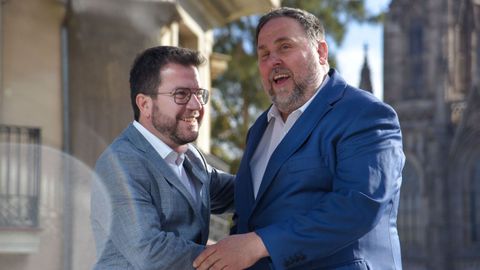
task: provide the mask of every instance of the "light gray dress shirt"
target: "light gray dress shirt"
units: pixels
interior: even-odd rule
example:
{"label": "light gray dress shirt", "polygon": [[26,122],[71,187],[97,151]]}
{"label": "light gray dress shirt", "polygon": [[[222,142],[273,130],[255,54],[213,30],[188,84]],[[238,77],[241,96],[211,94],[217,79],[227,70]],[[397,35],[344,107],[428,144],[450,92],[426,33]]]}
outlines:
{"label": "light gray dress shirt", "polygon": [[178,177],[186,188],[188,190],[195,200],[198,200],[197,195],[196,189],[194,184],[188,176],[183,165],[185,158],[185,153],[178,153],[170,148],[170,147],[157,137],[149,131],[138,122],[134,120],[133,125],[145,138],[152,146],[155,150],[166,162],[172,170]]}
{"label": "light gray dress shirt", "polygon": [[272,105],[268,113],[268,125],[260,141],[250,162],[250,166],[252,170],[252,174],[254,195],[256,197],[262,181],[263,176],[271,156],[278,145],[309,105],[329,79],[329,76],[327,75],[315,94],[302,106],[290,114],[285,122],[284,122],[278,109],[275,105]]}

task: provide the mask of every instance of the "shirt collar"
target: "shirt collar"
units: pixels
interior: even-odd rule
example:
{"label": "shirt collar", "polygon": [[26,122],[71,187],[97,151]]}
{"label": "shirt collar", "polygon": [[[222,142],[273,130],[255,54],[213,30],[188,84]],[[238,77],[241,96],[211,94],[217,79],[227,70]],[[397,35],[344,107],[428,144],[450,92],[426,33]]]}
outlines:
{"label": "shirt collar", "polygon": [[152,146],[161,157],[168,162],[173,164],[174,163],[179,166],[183,163],[185,155],[184,153],[177,153],[161,140],[148,130],[141,124],[138,121],[134,120],[133,125],[145,138]]}
{"label": "shirt collar", "polygon": [[[327,83],[330,77],[327,73],[324,80],[315,93],[306,103],[296,110],[291,113],[291,115],[299,114],[300,115],[303,113],[310,104],[320,91]],[[273,104],[269,110],[267,114],[267,120],[269,123],[272,118],[278,119],[282,119],[279,111],[277,107]]]}

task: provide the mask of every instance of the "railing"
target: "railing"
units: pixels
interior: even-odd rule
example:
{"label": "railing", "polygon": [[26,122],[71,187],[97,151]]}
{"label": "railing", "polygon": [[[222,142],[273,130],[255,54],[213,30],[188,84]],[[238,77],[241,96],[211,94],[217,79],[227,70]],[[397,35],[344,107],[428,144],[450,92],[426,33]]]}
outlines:
{"label": "railing", "polygon": [[38,223],[40,184],[40,163],[41,157],[40,144],[41,134],[40,129],[36,128],[2,125],[0,123],[0,228],[34,228],[38,227]]}

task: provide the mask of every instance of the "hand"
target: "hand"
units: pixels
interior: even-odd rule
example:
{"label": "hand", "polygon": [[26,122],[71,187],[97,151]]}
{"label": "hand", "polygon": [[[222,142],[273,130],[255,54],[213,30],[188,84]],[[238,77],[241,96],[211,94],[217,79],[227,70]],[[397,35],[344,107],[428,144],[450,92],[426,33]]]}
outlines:
{"label": "hand", "polygon": [[254,231],[250,233],[230,236],[221,240],[216,244],[209,246],[197,257],[193,263],[193,267],[199,270],[207,270],[226,269],[230,270],[243,269],[250,267],[261,258],[269,256],[268,252],[261,239]]}

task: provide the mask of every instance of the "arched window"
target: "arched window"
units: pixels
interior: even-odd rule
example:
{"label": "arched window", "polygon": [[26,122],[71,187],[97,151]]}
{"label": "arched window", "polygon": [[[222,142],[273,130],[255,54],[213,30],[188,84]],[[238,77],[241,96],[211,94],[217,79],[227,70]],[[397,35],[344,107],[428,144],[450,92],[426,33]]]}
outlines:
{"label": "arched window", "polygon": [[470,188],[467,189],[469,201],[468,205],[469,213],[469,228],[472,243],[480,243],[480,157],[477,157],[475,162],[472,167],[472,171],[470,179]]}
{"label": "arched window", "polygon": [[413,99],[426,96],[425,90],[424,79],[424,69],[423,60],[425,51],[424,44],[424,22],[418,19],[416,19],[411,22],[407,33],[408,35],[408,42],[407,46],[408,50],[408,75],[409,77],[408,82],[409,86],[404,92],[405,98],[409,99]]}
{"label": "arched window", "polygon": [[424,246],[426,239],[426,220],[424,212],[426,209],[424,206],[424,199],[422,198],[423,190],[423,186],[421,181],[420,172],[407,159],[403,173],[403,179],[401,191],[398,220],[398,230],[402,246],[413,248],[420,248]]}

